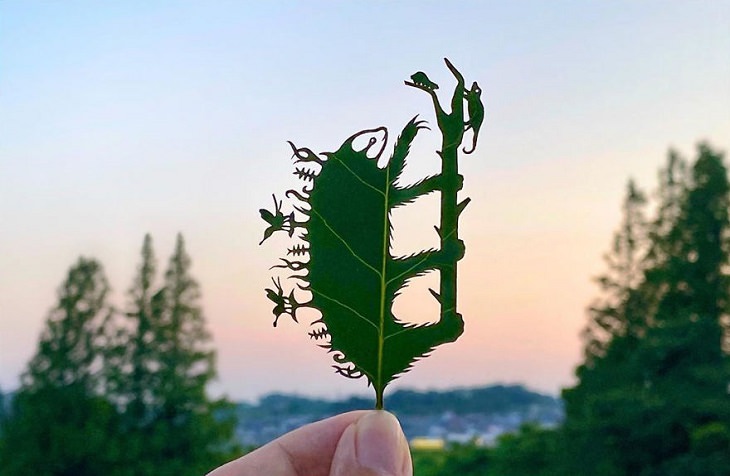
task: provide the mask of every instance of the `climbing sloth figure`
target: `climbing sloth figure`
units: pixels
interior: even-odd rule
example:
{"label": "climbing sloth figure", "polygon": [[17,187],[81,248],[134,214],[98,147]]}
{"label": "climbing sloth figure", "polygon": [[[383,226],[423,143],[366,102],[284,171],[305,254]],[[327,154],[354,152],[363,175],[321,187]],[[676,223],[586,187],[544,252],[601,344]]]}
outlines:
{"label": "climbing sloth figure", "polygon": [[483,104],[481,100],[481,90],[476,81],[472,85],[470,90],[465,90],[464,97],[467,102],[467,110],[469,115],[469,119],[465,124],[465,132],[472,128],[473,136],[471,150],[462,149],[464,153],[469,154],[474,152],[478,138],[479,131],[483,122],[485,113]]}

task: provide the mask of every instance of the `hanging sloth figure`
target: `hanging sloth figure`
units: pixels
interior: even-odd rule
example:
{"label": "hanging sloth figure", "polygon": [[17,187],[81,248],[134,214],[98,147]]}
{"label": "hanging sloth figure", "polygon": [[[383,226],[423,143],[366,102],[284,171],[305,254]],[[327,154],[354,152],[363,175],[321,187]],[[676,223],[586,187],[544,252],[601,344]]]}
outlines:
{"label": "hanging sloth figure", "polygon": [[[261,216],[268,224],[262,243],[275,232],[283,231],[297,241],[275,267],[291,271],[295,284],[287,293],[279,279],[272,279],[273,287],[266,290],[266,295],[274,303],[275,327],[283,314],[298,322],[297,312],[303,308],[316,309],[321,316],[311,323],[309,336],[333,354],[335,371],[347,377],[356,378],[365,376],[376,391],[376,408],[383,408],[383,392],[388,383],[409,369],[415,361],[427,355],[438,345],[455,341],[463,332],[464,322],[456,307],[457,262],[464,256],[465,246],[458,236],[458,218],[470,200],[458,201],[457,196],[464,179],[458,172],[458,150],[466,130],[472,129],[472,153],[484,112],[476,81],[470,90],[465,89],[463,76],[446,58],[446,65],[457,80],[449,114],[442,109],[435,92],[438,87],[422,72],[415,73],[405,84],[431,95],[442,137],[441,172],[407,187],[398,184],[412,142],[420,130],[427,129],[424,122],[414,118],[404,127],[385,166],[379,167],[388,140],[388,131],[383,127],[361,131],[351,136],[336,151],[316,155],[311,149],[290,144],[295,162],[295,174],[306,183],[301,190],[288,190],[285,195],[293,201],[291,213],[282,213],[282,202],[274,198],[274,211],[260,210]],[[440,192],[440,224],[436,227],[441,247],[403,256],[391,255],[391,211],[434,191]],[[440,272],[440,290],[429,290],[441,306],[438,322],[423,325],[405,324],[392,314],[394,299],[410,280],[433,270]],[[354,144],[366,138],[366,145],[358,150]],[[468,102],[469,119],[464,117],[464,100]]]}

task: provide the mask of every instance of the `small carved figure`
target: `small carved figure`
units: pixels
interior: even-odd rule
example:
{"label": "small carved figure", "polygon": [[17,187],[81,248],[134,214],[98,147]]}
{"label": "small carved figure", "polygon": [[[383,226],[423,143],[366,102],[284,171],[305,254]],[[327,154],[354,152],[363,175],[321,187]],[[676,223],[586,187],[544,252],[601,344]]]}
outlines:
{"label": "small carved figure", "polygon": [[472,129],[473,135],[472,146],[471,150],[462,149],[465,154],[469,154],[473,153],[476,147],[479,131],[484,119],[484,107],[480,98],[482,90],[481,90],[476,81],[472,85],[470,90],[466,90],[464,93],[464,97],[467,102],[467,110],[469,115],[469,119],[465,124],[465,132],[470,129]]}
{"label": "small carved figure", "polygon": [[288,217],[281,212],[282,201],[277,201],[274,195],[272,195],[273,201],[274,199],[275,210],[273,214],[269,211],[265,209],[260,209],[260,215],[270,226],[264,231],[264,237],[259,244],[261,244],[276,231],[285,230],[289,232],[289,236],[292,236],[293,230],[291,225],[294,219],[293,211]]}
{"label": "small carved figure", "polygon": [[438,89],[438,85],[430,80],[424,72],[419,71],[411,75],[411,80],[416,84],[424,87],[429,90],[434,90]]}

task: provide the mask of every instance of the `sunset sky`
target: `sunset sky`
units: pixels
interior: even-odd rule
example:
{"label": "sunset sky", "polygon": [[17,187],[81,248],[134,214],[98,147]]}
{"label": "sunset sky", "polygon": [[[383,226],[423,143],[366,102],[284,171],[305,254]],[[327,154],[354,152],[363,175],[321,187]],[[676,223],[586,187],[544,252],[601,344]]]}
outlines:
{"label": "sunset sky", "polygon": [[[571,382],[582,352],[579,334],[586,320],[585,309],[598,292],[591,280],[603,270],[602,257],[619,222],[624,185],[630,176],[650,191],[670,146],[691,158],[700,139],[726,151],[730,143],[730,1],[437,1],[363,2],[126,1],[122,2],[0,0],[0,389],[16,388],[68,269],[81,254],[101,260],[113,289],[112,302],[123,307],[137,265],[144,233],[152,233],[160,268],[164,269],[178,231],[183,233],[193,262],[192,273],[202,285],[204,311],[219,355],[215,392],[249,400],[272,390],[333,397],[367,392],[364,380],[353,382],[334,375],[330,357],[306,337],[307,326],[284,319],[276,330],[264,288],[270,284],[270,270],[287,243],[277,237],[258,247],[265,226],[257,210],[271,205],[271,195],[295,186],[287,139],[319,151],[333,151],[357,130],[385,125],[393,138],[416,113],[433,124],[433,108],[426,95],[402,83],[420,69],[440,85],[444,103],[454,83],[442,60],[447,56],[471,82],[479,81],[487,113],[476,154],[461,157],[465,196],[473,198],[460,223],[467,251],[459,269],[459,309],[467,324],[460,341],[441,347],[393,385],[423,389],[517,381],[554,395]],[[404,254],[437,244],[431,227],[439,221],[435,194],[395,215],[396,251]],[[433,320],[438,310],[425,289],[437,279],[427,275],[396,304],[398,314],[413,322]],[[409,181],[438,170],[438,132],[420,134],[409,158]]]}

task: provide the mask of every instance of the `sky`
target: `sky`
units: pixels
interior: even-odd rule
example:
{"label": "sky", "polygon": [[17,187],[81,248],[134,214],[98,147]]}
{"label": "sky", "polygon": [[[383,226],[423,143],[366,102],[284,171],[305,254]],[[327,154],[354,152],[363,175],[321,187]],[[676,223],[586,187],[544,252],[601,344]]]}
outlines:
{"label": "sky", "polygon": [[[727,152],[730,135],[730,1],[665,1],[363,2],[128,1],[124,2],[0,0],[0,389],[13,389],[34,351],[45,320],[68,269],[80,255],[100,259],[113,289],[112,301],[122,308],[135,272],[144,235],[151,233],[160,267],[164,268],[179,231],[193,260],[192,274],[201,283],[203,308],[217,351],[219,377],[211,391],[249,400],[273,391],[332,397],[368,393],[365,382],[346,380],[333,373],[330,356],[307,338],[308,325],[283,320],[276,329],[264,289],[286,242],[276,237],[259,246],[265,225],[257,210],[271,205],[271,195],[296,186],[287,139],[319,151],[333,151],[355,131],[384,125],[393,137],[416,114],[434,124],[433,109],[426,95],[403,84],[416,70],[425,71],[445,95],[454,85],[442,58],[449,57],[470,83],[478,80],[487,112],[476,153],[459,159],[465,183],[461,196],[473,198],[461,219],[460,234],[468,251],[459,266],[459,309],[467,324],[461,340],[441,347],[393,384],[391,388],[439,389],[495,383],[520,383],[551,395],[572,384],[581,356],[580,332],[586,322],[586,308],[599,292],[592,279],[603,271],[602,257],[619,222],[624,185],[631,176],[650,191],[671,146],[690,159],[700,139]],[[433,245],[438,214],[435,194],[395,213],[395,252],[406,254]],[[421,277],[395,305],[396,314],[413,323],[434,320],[437,310],[426,290],[438,277]],[[439,134],[426,131],[414,143],[406,176],[410,182],[438,170]]]}

